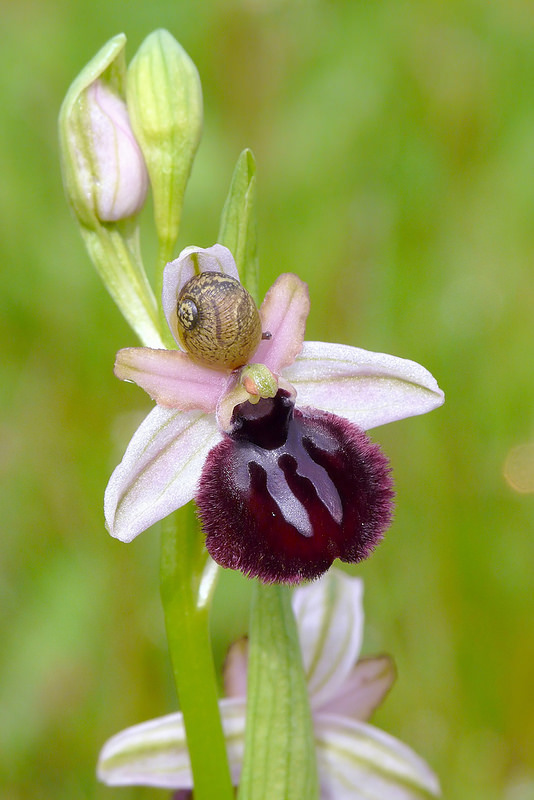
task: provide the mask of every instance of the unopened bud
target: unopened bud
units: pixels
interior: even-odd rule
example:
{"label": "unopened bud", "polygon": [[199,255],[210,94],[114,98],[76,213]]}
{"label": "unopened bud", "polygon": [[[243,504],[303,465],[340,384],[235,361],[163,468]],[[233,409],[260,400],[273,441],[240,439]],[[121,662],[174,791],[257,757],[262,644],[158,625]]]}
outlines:
{"label": "unopened bud", "polygon": [[111,39],[84,68],[69,88],[59,114],[59,136],[63,178],[66,194],[75,214],[89,254],[105,285],[127,321],[147,347],[163,347],[155,299],[145,271],[137,241],[137,223],[135,217],[144,203],[148,185],[148,176],[142,153],[133,134],[126,105],[123,100],[126,76],[124,53],[126,37],[121,33]]}
{"label": "unopened bud", "polygon": [[133,129],[144,155],[150,177],[153,196],[155,220],[163,261],[171,260],[179,228],[185,190],[200,138],[202,125],[202,92],[197,69],[185,51],[167,30],[156,30],[144,40],[128,68],[127,101]]}
{"label": "unopened bud", "polygon": [[60,139],[64,181],[67,195],[80,221],[92,229],[98,222],[114,222],[136,215],[144,204],[148,186],[148,175],[142,154],[132,130],[126,105],[118,91],[124,80],[125,69],[123,61],[124,36],[118,36],[106,45],[80,74],[69,90],[60,113]]}
{"label": "unopened bud", "polygon": [[144,204],[148,186],[148,175],[142,154],[132,131],[126,105],[116,93],[100,81],[96,81],[88,88],[86,101],[87,105],[88,123],[86,147],[79,149],[80,181],[88,197],[93,198],[97,215],[102,222],[116,221],[139,213]]}

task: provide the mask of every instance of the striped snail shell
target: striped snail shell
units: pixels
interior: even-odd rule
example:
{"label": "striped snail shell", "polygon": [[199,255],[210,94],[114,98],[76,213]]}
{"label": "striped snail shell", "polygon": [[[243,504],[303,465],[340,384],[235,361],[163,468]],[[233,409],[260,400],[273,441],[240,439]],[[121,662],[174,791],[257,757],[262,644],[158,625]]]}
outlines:
{"label": "striped snail shell", "polygon": [[238,280],[219,272],[204,272],[192,277],[183,287],[178,297],[177,306],[177,327],[180,341],[185,350],[196,360],[216,368],[235,369],[246,364],[255,351],[262,337],[262,332],[260,316],[252,297]]}

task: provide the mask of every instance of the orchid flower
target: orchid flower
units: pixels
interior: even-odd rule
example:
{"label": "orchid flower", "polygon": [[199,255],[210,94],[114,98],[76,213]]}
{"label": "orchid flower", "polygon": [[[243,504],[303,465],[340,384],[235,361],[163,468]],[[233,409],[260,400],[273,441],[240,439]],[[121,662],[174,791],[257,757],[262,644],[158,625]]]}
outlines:
{"label": "orchid flower", "polygon": [[[296,589],[292,595],[312,711],[322,800],[412,800],[440,795],[438,780],[427,764],[406,745],[366,722],[392,685],[395,675],[393,664],[387,656],[359,659],[363,631],[362,580],[333,569],[320,580]],[[108,785],[145,785],[177,790],[188,790],[193,788],[182,713],[175,713],[131,727],[116,735],[105,744],[99,757],[98,775]],[[243,756],[246,702],[246,644],[238,642],[230,649],[225,668],[225,686],[228,696],[219,702],[234,785],[238,784]]]}
{"label": "orchid flower", "polygon": [[[388,462],[377,445],[371,442],[363,430],[431,410],[443,403],[443,394],[431,374],[418,363],[341,344],[303,341],[309,301],[306,285],[294,274],[282,274],[268,292],[259,311],[263,336],[248,363],[232,370],[202,363],[185,351],[130,348],[118,351],[115,374],[144,388],[157,403],[132,438],[123,459],[111,477],[105,496],[106,523],[112,536],[126,542],[195,497],[205,535],[207,550],[216,562],[267,582],[294,583],[322,575],[336,558],[354,564],[369,555],[391,521],[393,489]],[[182,347],[177,320],[177,302],[182,288],[196,274],[214,271],[238,280],[237,268],[230,250],[218,244],[206,249],[189,247],[164,269],[162,302],[165,316],[178,347]]]}

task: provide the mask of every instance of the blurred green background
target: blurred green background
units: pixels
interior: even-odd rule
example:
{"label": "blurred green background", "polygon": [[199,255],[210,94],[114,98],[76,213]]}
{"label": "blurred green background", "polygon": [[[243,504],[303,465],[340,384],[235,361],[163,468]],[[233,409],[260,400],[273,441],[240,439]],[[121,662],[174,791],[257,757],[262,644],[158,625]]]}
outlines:
{"label": "blurred green background", "polygon": [[[525,800],[534,797],[534,535],[534,496],[513,490],[502,474],[509,450],[534,438],[534,4],[528,0],[354,1],[233,0],[118,2],[107,0],[3,1],[1,32],[0,213],[1,217],[0,368],[0,596],[0,795],[10,800],[166,797],[151,789],[113,790],[97,785],[93,769],[103,741],[120,728],[175,709],[158,593],[158,535],[156,529],[127,546],[109,538],[103,527],[102,498],[107,479],[137,424],[150,406],[144,393],[113,378],[112,365],[116,349],[136,343],[93,271],[62,194],[56,138],[56,115],[70,81],[109,37],[125,30],[130,59],[147,32],[165,26],[179,39],[199,67],[205,96],[205,130],[188,191],[180,244],[212,245],[235,159],[249,145],[258,161],[262,289],[282,270],[295,270],[309,283],[312,301],[307,338],[345,342],[414,359],[430,369],[446,392],[447,404],[437,412],[374,431],[392,459],[398,494],[396,521],[374,557],[355,571],[366,579],[366,651],[394,654],[399,680],[374,722],[413,746],[440,774],[446,798]],[[246,582],[224,575],[214,616],[219,661],[226,641],[246,626]],[[149,262],[155,243],[143,239]]]}

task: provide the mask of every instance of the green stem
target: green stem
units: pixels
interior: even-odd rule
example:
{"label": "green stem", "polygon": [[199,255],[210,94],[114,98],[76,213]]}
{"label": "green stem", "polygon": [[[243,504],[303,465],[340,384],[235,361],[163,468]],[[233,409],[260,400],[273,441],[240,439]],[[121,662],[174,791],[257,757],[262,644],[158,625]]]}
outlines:
{"label": "green stem", "polygon": [[285,800],[318,800],[319,791],[312,720],[297,631],[288,586],[266,586],[256,582],[252,601],[247,689],[247,712],[244,761],[239,791],[239,800],[270,800],[275,797]]}
{"label": "green stem", "polygon": [[209,598],[214,586],[212,565],[204,549],[193,510],[188,506],[165,519],[162,524],[161,589],[167,634],[175,681],[183,714],[194,782],[194,800],[233,800],[234,795],[227,758],[225,742],[218,705],[217,686],[208,627]]}
{"label": "green stem", "polygon": [[[163,286],[163,272],[167,263],[172,260],[175,241],[159,239],[158,254],[155,271],[155,277],[156,297],[161,299]],[[160,321],[163,332],[163,337],[164,344],[167,349],[174,349],[176,345],[168,326],[161,302],[160,301],[159,306]]]}
{"label": "green stem", "polygon": [[81,231],[90,256],[106,287],[125,318],[145,346],[152,347],[162,347],[157,305],[138,253],[138,244],[133,233],[120,223],[105,226],[101,225],[94,230],[81,226]]}

